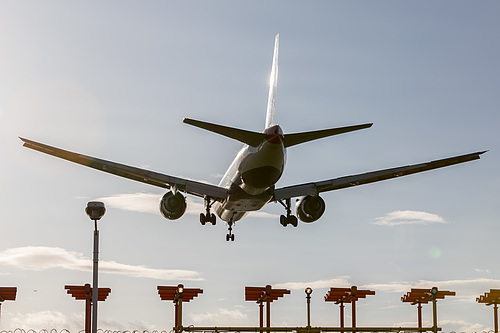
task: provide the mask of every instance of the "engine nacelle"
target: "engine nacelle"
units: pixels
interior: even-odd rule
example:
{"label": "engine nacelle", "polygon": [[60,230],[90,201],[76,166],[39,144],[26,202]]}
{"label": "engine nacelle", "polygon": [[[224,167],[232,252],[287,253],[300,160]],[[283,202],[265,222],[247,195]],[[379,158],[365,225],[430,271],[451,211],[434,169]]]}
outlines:
{"label": "engine nacelle", "polygon": [[185,212],[187,206],[185,198],[179,191],[175,195],[169,190],[162,198],[160,202],[160,211],[163,216],[167,219],[171,220],[175,220],[181,217]]}
{"label": "engine nacelle", "polygon": [[299,219],[303,222],[308,223],[314,222],[320,218],[323,214],[325,210],[326,206],[324,200],[319,196],[313,196],[309,195],[299,199],[296,204],[296,214]]}

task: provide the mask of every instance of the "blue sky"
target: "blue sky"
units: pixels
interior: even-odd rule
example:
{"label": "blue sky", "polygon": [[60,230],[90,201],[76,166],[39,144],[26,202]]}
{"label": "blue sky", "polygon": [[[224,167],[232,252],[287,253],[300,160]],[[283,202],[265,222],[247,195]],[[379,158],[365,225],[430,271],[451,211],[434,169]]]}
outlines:
{"label": "blue sky", "polygon": [[[416,308],[399,301],[411,287],[438,288],[456,291],[457,295],[439,303],[440,324],[445,331],[479,331],[493,328],[492,310],[474,302],[476,297],[492,288],[500,288],[499,250],[498,139],[500,82],[498,2],[434,1],[249,1],[148,1],[66,2],[4,1],[0,3],[0,143],[4,158],[0,164],[1,200],[0,286],[18,286],[17,302],[3,302],[1,329],[50,328],[80,330],[83,324],[83,304],[66,295],[63,285],[91,283],[92,224],[83,211],[89,200],[104,200],[108,210],[101,223],[101,285],[113,289],[109,299],[99,307],[101,328],[114,330],[169,329],[173,326],[173,305],[159,300],[155,286],[179,284],[205,289],[203,294],[185,307],[184,323],[196,325],[258,325],[258,306],[244,301],[244,286],[272,285],[292,289],[292,293],[272,305],[272,325],[306,325],[304,287],[313,286],[312,325],[338,326],[338,308],[322,300],[329,288],[355,285],[377,291],[359,304],[358,326],[416,325]],[[385,182],[323,194],[328,210],[318,222],[285,228],[277,222],[282,206],[272,203],[260,214],[251,215],[235,225],[236,242],[225,242],[226,225],[201,226],[198,219],[202,201],[190,198],[188,213],[178,221],[163,220],[156,207],[163,190],[92,170],[23,148],[18,135],[82,153],[182,177],[217,183],[240,147],[240,143],[182,124],[183,116],[258,131],[263,130],[274,38],[280,32],[277,120],[286,133],[371,122],[373,128],[289,148],[287,168],[278,186],[332,178],[489,149],[480,161]],[[424,309],[424,322],[431,323],[430,306]]]}

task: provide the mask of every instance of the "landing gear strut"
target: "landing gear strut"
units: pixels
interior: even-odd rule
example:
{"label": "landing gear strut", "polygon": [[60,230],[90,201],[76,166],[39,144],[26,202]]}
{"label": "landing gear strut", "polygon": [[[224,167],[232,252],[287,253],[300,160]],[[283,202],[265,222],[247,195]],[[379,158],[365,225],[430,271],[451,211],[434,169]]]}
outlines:
{"label": "landing gear strut", "polygon": [[290,224],[295,227],[297,227],[298,223],[297,217],[291,214],[291,200],[290,198],[286,198],[284,204],[282,200],[278,201],[281,205],[283,205],[286,210],[286,216],[281,214],[280,219],[280,224],[284,227],[285,227],[289,224]]}
{"label": "landing gear strut", "polygon": [[210,197],[205,196],[207,197],[204,198],[204,203],[206,211],[206,214],[202,213],[200,213],[200,221],[202,225],[204,225],[208,222],[209,222],[213,225],[217,224],[216,223],[216,218],[215,214],[211,213],[210,210],[212,206],[215,201],[211,200]]}
{"label": "landing gear strut", "polygon": [[234,234],[232,234],[232,227],[234,223],[231,219],[228,223],[228,234],[226,236],[226,241],[234,241]]}

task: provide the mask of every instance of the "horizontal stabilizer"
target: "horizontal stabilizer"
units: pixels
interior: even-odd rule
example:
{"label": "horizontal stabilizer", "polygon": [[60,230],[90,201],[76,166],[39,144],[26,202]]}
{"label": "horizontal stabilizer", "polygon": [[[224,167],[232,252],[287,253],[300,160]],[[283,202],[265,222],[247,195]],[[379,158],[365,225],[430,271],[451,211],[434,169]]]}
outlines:
{"label": "horizontal stabilizer", "polygon": [[299,144],[331,136],[349,132],[367,128],[371,127],[374,124],[370,123],[358,125],[343,127],[328,129],[306,132],[287,134],[285,134],[284,139],[284,143],[285,147],[290,147]]}
{"label": "horizontal stabilizer", "polygon": [[185,118],[183,120],[184,123],[198,127],[239,141],[253,147],[259,146],[265,139],[266,135],[263,133],[254,132],[216,124]]}

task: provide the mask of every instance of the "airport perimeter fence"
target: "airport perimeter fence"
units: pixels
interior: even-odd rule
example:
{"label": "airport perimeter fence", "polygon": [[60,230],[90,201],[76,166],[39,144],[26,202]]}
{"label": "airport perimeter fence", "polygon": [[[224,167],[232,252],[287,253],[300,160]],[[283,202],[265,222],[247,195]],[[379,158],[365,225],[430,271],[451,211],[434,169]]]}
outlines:
{"label": "airport perimeter fence", "polygon": [[[53,329],[47,330],[49,329],[40,329],[42,330],[29,329],[26,330],[18,328],[13,330],[1,330],[0,333],[74,333],[66,329],[59,330]],[[171,330],[169,331],[163,330],[159,331],[157,330],[149,331],[145,330],[139,331],[141,330],[126,330],[122,331],[118,330],[110,330],[98,329],[97,332],[100,333],[171,333],[175,331]],[[448,333],[495,333],[493,329],[488,331],[483,331],[475,332],[477,331],[469,332],[461,332],[451,331]],[[223,332],[216,331],[210,330],[212,331],[203,331],[199,333],[221,333]],[[85,333],[85,330],[80,330],[76,333]],[[405,331],[403,330],[398,333],[405,333]],[[234,331],[234,333],[241,333],[238,331]],[[378,333],[384,333],[382,332],[375,332]],[[389,333],[395,333],[393,332],[386,332]],[[444,331],[439,333],[445,333]]]}
{"label": "airport perimeter fence", "polygon": [[[0,333],[73,333],[66,329],[59,330],[55,329],[40,329],[42,330],[29,329],[25,330],[25,329],[18,328],[13,330],[0,330]],[[97,333],[168,333],[173,332],[172,330],[168,331],[164,330],[159,331],[157,330],[150,331],[144,330],[143,331],[137,330],[126,330],[122,331],[118,330],[111,330],[97,329]],[[80,330],[76,333],[85,333],[85,330]]]}

